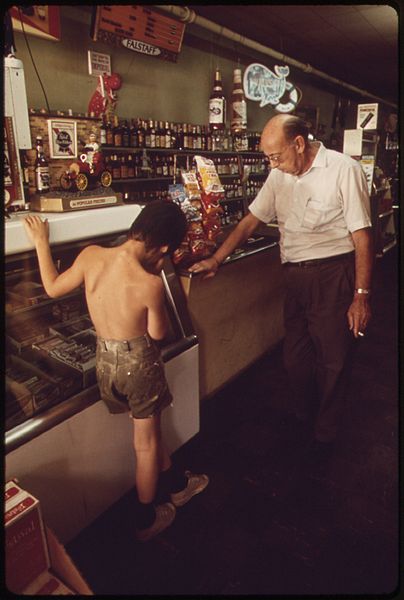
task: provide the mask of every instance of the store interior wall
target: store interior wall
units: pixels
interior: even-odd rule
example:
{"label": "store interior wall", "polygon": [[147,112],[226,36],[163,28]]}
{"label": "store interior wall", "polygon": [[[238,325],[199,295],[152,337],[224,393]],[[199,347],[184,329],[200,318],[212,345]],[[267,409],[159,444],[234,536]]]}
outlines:
{"label": "store interior wall", "polygon": [[[96,88],[97,78],[88,74],[88,49],[111,55],[112,72],[118,72],[124,82],[118,93],[118,103],[116,112],[120,118],[140,118],[204,124],[208,123],[208,99],[211,92],[215,66],[220,67],[226,98],[230,99],[233,71],[239,59],[243,71],[250,62],[261,62],[273,70],[274,64],[266,57],[254,55],[245,48],[237,47],[226,40],[220,40],[210,32],[202,32],[187,25],[182,48],[176,63],[142,55],[127,49],[92,41],[90,34],[91,11],[77,6],[60,6],[61,20],[61,42],[53,42],[29,35],[27,39],[52,111],[72,109],[73,113],[85,113],[91,96]],[[306,75],[291,67],[289,78],[303,93],[299,107],[319,107],[319,122],[324,125],[327,137],[331,132],[337,94],[325,90],[321,80],[317,86],[304,81]],[[15,32],[16,57],[23,61],[29,107],[37,109],[46,108],[46,101],[22,33]],[[264,125],[276,112],[270,105],[260,108],[258,103],[247,100],[248,130],[260,131]],[[345,125],[355,127],[353,122]]]}

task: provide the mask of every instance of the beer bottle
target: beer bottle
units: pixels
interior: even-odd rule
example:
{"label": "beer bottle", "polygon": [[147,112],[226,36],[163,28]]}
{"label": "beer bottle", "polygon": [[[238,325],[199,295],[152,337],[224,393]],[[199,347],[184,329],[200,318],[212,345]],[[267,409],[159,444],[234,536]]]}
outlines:
{"label": "beer bottle", "polygon": [[226,101],[223,92],[220,69],[216,69],[213,89],[209,101],[209,126],[212,131],[222,130],[225,128],[226,116]]}
{"label": "beer bottle", "polygon": [[44,153],[43,146],[42,136],[36,136],[36,148],[35,173],[35,177],[36,189],[38,193],[45,193],[49,192],[50,188],[50,177],[49,166],[48,162]]}

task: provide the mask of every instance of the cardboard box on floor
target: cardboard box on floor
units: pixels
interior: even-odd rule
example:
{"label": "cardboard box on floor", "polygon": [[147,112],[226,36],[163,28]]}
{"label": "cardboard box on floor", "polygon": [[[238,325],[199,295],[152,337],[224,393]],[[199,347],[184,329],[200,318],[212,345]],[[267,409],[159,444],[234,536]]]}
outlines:
{"label": "cardboard box on floor", "polygon": [[31,494],[19,486],[16,480],[6,482],[5,491],[5,517],[4,515],[6,546],[6,585],[10,592],[26,595],[92,595],[93,593],[52,531],[44,525],[39,501]]}

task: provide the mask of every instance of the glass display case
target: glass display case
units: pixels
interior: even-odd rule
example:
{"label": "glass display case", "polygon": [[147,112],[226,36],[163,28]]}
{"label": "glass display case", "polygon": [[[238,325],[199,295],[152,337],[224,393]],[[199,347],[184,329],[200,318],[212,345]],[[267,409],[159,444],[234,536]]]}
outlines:
{"label": "glass display case", "polygon": [[[96,334],[88,313],[83,289],[78,289],[64,297],[53,299],[48,297],[41,283],[35,250],[31,250],[22,225],[23,213],[13,215],[11,222],[6,224],[5,295],[6,334],[5,339],[6,356],[5,365],[5,409],[6,451],[12,449],[99,399],[95,373]],[[70,266],[81,249],[90,244],[109,246],[118,245],[125,237],[125,231],[140,210],[139,206],[125,206],[108,209],[96,209],[73,214],[42,214],[50,220],[52,255],[59,271],[63,271]],[[166,258],[162,276],[165,286],[170,325],[162,349],[163,361],[168,362],[197,343],[183,293],[170,259]],[[58,237],[57,228],[61,221],[75,221],[76,233],[72,236],[66,232]],[[85,224],[90,217],[95,231],[89,232]],[[113,225],[109,216],[117,217],[119,212],[118,224]],[[123,224],[119,231],[119,219]]]}

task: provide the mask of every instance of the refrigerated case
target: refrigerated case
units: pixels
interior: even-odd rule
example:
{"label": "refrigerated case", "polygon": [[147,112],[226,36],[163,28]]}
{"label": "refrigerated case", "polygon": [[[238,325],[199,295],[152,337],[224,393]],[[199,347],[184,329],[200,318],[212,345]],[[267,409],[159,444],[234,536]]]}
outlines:
{"label": "refrigerated case", "polygon": [[[132,424],[128,414],[111,415],[99,397],[95,374],[95,333],[87,312],[83,288],[61,298],[49,299],[41,285],[36,254],[24,231],[23,220],[27,213],[14,213],[5,224],[5,252],[6,366],[5,422],[6,478],[16,477],[41,500],[46,522],[65,544],[134,485],[135,460],[132,444]],[[169,451],[174,451],[199,431],[198,341],[188,314],[184,293],[170,260],[166,259],[162,275],[166,293],[166,304],[170,319],[170,329],[162,347],[162,356],[174,402],[162,415],[163,430]],[[109,246],[119,243],[141,209],[140,205],[125,205],[66,213],[42,213],[41,217],[49,219],[52,255],[59,269],[66,270],[82,248],[89,244]]]}

